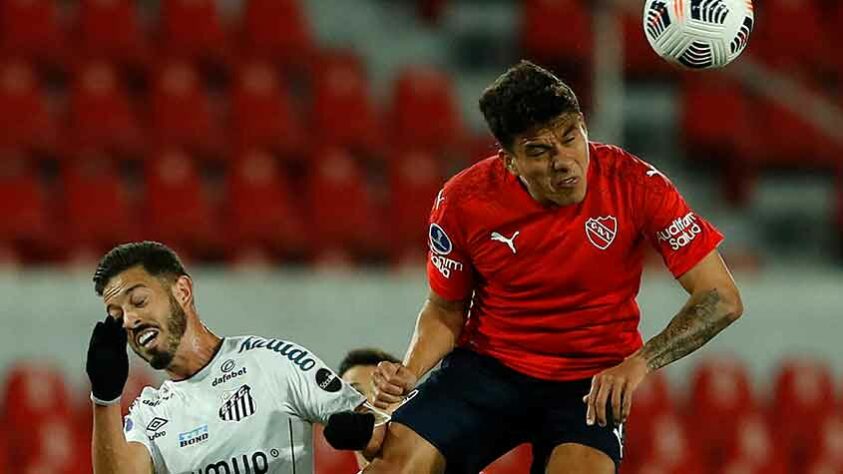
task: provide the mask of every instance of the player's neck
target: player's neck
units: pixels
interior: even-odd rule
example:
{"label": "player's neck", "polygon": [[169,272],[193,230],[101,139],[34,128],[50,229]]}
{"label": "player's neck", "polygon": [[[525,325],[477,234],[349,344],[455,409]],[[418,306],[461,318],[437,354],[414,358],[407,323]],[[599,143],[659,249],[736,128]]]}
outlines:
{"label": "player's neck", "polygon": [[213,333],[202,323],[195,319],[193,324],[189,323],[172,363],[165,371],[171,380],[177,381],[189,378],[204,368],[211,361],[218,351],[221,345],[221,338]]}

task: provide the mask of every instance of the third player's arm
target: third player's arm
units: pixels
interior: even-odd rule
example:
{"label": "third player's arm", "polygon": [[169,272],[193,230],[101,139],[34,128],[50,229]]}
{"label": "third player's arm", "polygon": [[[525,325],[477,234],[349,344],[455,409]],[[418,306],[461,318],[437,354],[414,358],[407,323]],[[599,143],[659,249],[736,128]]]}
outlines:
{"label": "third player's arm", "polygon": [[731,275],[716,249],[678,280],[690,295],[689,300],[671,321],[666,328],[647,342],[637,355],[645,360],[649,369],[655,370],[681,358],[699,348],[742,315],[743,307],[739,292]]}
{"label": "third player's arm", "polygon": [[94,404],[94,416],[93,437],[92,442],[93,466],[95,474],[150,474],[154,472],[151,458],[146,448],[142,444],[134,442],[128,443],[124,436],[121,420],[120,404],[102,406]]}

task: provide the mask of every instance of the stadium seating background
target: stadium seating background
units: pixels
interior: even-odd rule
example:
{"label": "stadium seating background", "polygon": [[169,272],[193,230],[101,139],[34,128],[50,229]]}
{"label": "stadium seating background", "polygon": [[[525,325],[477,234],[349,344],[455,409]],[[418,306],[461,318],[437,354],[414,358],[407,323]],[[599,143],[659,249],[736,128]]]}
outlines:
{"label": "stadium seating background", "polygon": [[[843,249],[843,162],[841,142],[794,111],[790,96],[770,96],[758,84],[786,78],[836,112],[824,119],[829,128],[841,129],[843,58],[835,49],[843,30],[843,4],[829,0],[769,0],[756,2],[757,26],[745,57],[724,72],[688,73],[669,67],[651,52],[639,28],[641,1],[533,0],[354,0],[160,0],[0,0],[0,317],[6,330],[0,340],[0,367],[5,375],[0,403],[0,473],[89,472],[89,416],[81,367],[91,323],[101,311],[87,281],[98,256],[117,242],[157,238],[175,247],[198,273],[214,292],[200,293],[199,310],[224,334],[259,332],[301,341],[335,366],[345,349],[366,344],[402,351],[425,288],[420,267],[424,259],[427,211],[444,178],[494,151],[475,106],[478,93],[517,58],[528,57],[557,71],[581,96],[595,139],[623,144],[666,172],[699,210],[729,236],[722,249],[746,290],[747,317],[704,352],[652,379],[637,398],[623,473],[843,473],[842,362],[835,335],[840,333],[840,260]],[[607,47],[593,23],[602,7],[613,11],[624,50],[621,68],[625,93],[618,133],[601,114],[601,90],[594,78],[595,52]],[[644,285],[645,336],[662,327],[683,296],[652,260],[653,285]],[[319,446],[319,472],[354,472],[346,458]],[[524,473],[529,453],[520,449],[488,472]],[[763,67],[763,75],[746,80],[729,72],[749,64]],[[267,314],[241,328],[228,318],[242,314]],[[137,368],[130,391],[156,378]],[[230,303],[202,300],[213,293],[235,294]],[[346,290],[364,276],[364,298]],[[321,328],[345,328],[329,337]]]}

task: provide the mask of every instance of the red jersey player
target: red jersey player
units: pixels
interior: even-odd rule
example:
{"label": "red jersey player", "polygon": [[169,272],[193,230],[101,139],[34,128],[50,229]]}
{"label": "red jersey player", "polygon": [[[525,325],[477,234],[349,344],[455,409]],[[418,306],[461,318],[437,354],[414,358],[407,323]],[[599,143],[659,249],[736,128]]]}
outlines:
{"label": "red jersey player", "polygon": [[[623,425],[629,414],[634,390],[649,373],[696,350],[742,314],[742,304],[735,283],[716,249],[723,237],[711,224],[693,212],[668,179],[656,169],[619,148],[588,141],[586,127],[575,94],[553,74],[524,61],[497,79],[484,93],[479,105],[502,151],[453,177],[437,197],[431,213],[428,274],[431,292],[421,312],[404,364],[381,362],[375,374],[377,405],[404,402],[395,412],[381,454],[364,473],[475,473],[517,444],[530,441],[534,449],[533,473],[615,473],[623,454]],[[667,327],[644,344],[638,330],[640,312],[636,302],[646,245],[653,245],[690,297]],[[416,381],[442,360],[442,367],[416,389]]]}

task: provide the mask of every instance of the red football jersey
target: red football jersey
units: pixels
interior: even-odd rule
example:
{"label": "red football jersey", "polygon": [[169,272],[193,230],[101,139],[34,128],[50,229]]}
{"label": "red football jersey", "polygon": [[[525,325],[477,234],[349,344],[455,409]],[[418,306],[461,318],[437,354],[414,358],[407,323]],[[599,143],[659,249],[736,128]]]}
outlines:
{"label": "red football jersey", "polygon": [[681,276],[717,247],[724,237],[715,227],[693,212],[669,180],[652,166],[617,147],[591,143],[586,197],[580,204],[561,207],[546,207],[533,199],[517,177],[509,174],[498,157],[483,160],[448,181],[435,201],[430,220],[430,248],[427,272],[431,289],[446,300],[472,300],[459,345],[493,357],[514,370],[544,380],[572,380],[586,378],[615,365],[641,347],[642,339],[638,329],[640,312],[635,299],[639,290],[646,242],[655,247],[675,277]]}

